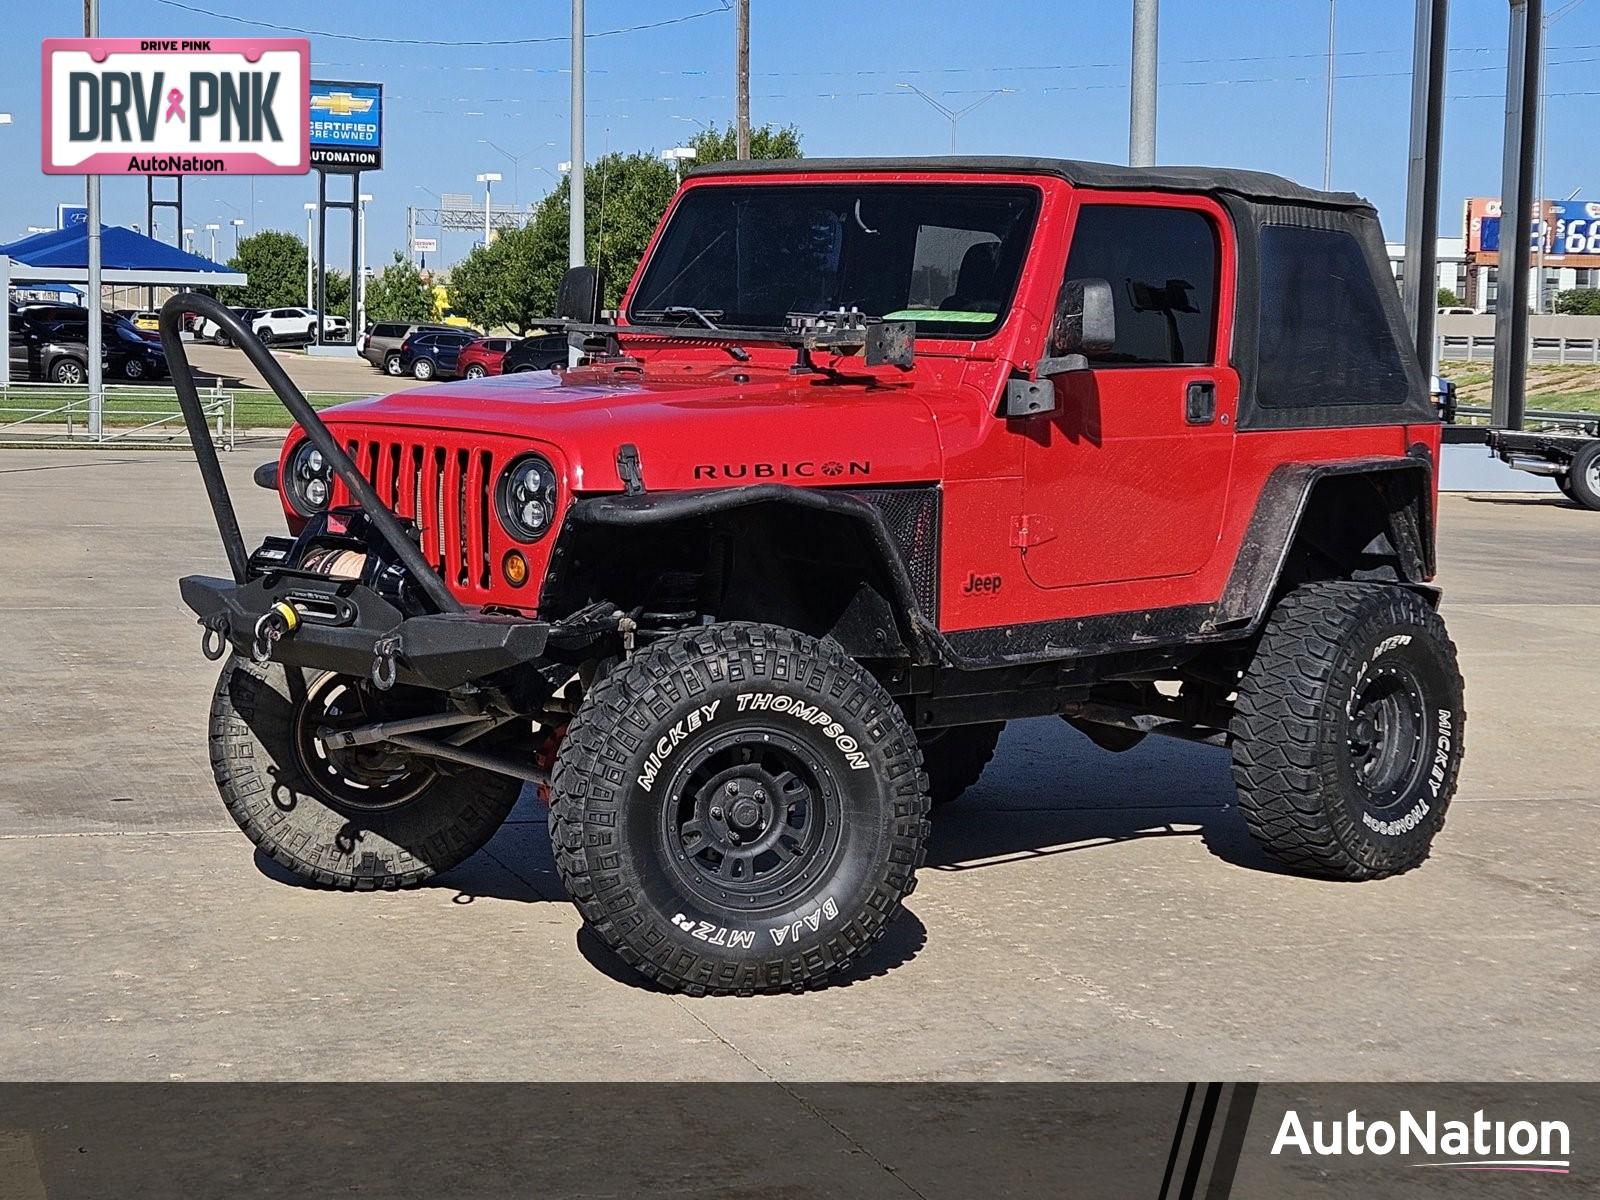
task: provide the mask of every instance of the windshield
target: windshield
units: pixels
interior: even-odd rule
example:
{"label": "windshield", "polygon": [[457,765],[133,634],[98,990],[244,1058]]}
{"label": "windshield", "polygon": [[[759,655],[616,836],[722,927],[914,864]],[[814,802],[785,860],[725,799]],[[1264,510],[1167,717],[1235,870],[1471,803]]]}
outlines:
{"label": "windshield", "polygon": [[660,322],[671,308],[694,308],[721,327],[782,328],[788,315],[855,308],[872,317],[915,320],[919,337],[982,338],[996,331],[1006,315],[1025,256],[1038,205],[1038,190],[1020,185],[877,183],[701,186],[684,194],[650,259],[628,310],[632,322]]}

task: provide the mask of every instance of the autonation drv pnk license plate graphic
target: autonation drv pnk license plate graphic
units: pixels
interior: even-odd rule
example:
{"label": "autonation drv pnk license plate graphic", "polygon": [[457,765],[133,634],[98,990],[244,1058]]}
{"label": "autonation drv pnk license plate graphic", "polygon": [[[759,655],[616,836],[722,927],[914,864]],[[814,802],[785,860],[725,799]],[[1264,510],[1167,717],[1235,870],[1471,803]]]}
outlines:
{"label": "autonation drv pnk license plate graphic", "polygon": [[43,42],[42,170],[48,174],[305,174],[309,168],[309,42],[304,39],[49,39]]}

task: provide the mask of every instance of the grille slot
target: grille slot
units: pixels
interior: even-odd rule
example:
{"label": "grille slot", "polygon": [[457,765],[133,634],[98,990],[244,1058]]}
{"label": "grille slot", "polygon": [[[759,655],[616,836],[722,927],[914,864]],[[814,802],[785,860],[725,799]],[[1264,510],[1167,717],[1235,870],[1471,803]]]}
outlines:
{"label": "grille slot", "polygon": [[[365,439],[345,441],[346,451],[385,504],[417,530],[421,553],[446,582],[458,589],[486,592],[492,587],[489,488],[495,477],[495,453],[486,449],[451,449],[414,442]],[[338,503],[351,503],[348,493],[340,484],[336,491]]]}

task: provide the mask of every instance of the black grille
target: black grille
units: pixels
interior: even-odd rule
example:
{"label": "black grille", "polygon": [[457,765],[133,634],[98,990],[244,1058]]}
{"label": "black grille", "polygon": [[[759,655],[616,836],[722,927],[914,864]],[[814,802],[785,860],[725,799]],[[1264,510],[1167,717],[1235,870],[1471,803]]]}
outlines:
{"label": "black grille", "polygon": [[933,486],[853,490],[852,494],[872,505],[881,513],[892,536],[899,547],[919,606],[930,620],[937,620],[938,603],[940,528],[940,490]]}

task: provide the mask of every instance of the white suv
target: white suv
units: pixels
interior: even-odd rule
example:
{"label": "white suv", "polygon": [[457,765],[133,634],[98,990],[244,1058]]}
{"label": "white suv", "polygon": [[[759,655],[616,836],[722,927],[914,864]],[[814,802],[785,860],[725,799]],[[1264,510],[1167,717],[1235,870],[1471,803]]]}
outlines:
{"label": "white suv", "polygon": [[[307,307],[284,307],[260,311],[253,319],[251,329],[265,342],[293,340],[310,342],[315,339],[317,313]],[[322,317],[324,336],[347,340],[349,331],[349,320],[342,316],[329,314]]]}

